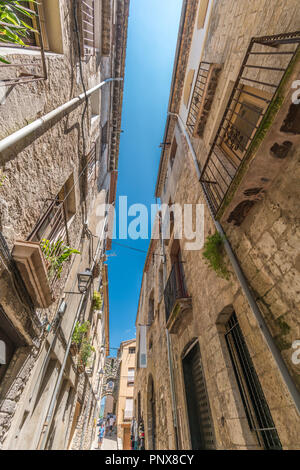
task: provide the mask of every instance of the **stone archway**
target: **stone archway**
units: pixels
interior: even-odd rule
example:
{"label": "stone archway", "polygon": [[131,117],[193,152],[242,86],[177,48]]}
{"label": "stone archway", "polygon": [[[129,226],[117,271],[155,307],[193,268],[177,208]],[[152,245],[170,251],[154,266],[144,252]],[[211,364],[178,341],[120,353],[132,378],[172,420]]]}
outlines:
{"label": "stone archway", "polygon": [[156,450],[156,413],[155,396],[155,392],[154,383],[152,375],[149,375],[148,381],[147,394],[147,426],[148,450]]}

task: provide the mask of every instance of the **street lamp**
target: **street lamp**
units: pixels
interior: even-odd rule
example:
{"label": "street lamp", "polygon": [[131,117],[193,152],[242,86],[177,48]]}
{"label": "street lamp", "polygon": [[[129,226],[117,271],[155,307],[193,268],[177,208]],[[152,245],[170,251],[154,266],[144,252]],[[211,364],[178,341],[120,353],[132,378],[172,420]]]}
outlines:
{"label": "street lamp", "polygon": [[86,271],[77,274],[78,278],[78,289],[80,293],[85,293],[87,290],[92,277],[92,271],[91,273],[90,269],[86,269]]}

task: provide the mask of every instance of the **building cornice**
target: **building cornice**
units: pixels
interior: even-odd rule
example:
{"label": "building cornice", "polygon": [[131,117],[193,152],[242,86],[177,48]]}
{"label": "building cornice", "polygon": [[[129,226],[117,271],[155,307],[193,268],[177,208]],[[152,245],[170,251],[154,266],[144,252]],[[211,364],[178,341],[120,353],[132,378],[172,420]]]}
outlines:
{"label": "building cornice", "polygon": [[[198,4],[198,0],[184,0],[182,10],[178,36],[173,73],[168,108],[168,112],[178,113],[180,108],[182,94],[183,92],[184,82],[189,56]],[[155,191],[155,197],[160,197],[164,183],[167,171],[168,156],[168,152],[164,146],[163,146],[161,154],[159,167]],[[168,116],[165,128],[163,143],[169,142],[173,135],[175,124],[174,119]]]}
{"label": "building cornice", "polygon": [[[115,32],[115,46],[114,69],[114,76],[124,78],[125,72],[125,65],[127,41],[128,21],[130,0],[118,0],[117,4]],[[112,126],[110,151],[109,160],[109,170],[112,171],[118,169],[118,163],[120,139],[123,98],[124,84],[124,80],[122,81],[116,81],[112,83],[113,91],[111,125]]]}

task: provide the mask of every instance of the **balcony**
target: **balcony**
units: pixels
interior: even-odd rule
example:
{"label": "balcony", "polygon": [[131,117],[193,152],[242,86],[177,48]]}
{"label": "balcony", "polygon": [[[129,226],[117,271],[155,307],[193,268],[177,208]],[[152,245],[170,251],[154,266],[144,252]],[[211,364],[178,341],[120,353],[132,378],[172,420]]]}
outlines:
{"label": "balcony", "polygon": [[211,107],[218,81],[219,74],[221,70],[221,65],[213,64],[206,62],[201,62],[199,67],[189,110],[187,121],[187,127],[191,136],[196,137],[203,137],[203,134],[205,126]]}
{"label": "balcony", "polygon": [[[215,216],[220,216],[223,210],[222,206],[231,188],[234,192],[234,182],[239,171],[250,158],[256,150],[261,137],[265,135],[263,128],[268,125],[269,115],[277,105],[278,91],[289,66],[295,57],[299,48],[300,34],[298,32],[258,38],[252,38],[225,110],[202,172],[201,180],[212,210]],[[256,172],[260,170],[260,180],[262,181],[270,179],[271,164],[277,162],[268,162],[268,164],[260,165]],[[253,201],[246,201],[247,205],[251,207]],[[262,167],[266,173],[261,174]]]}
{"label": "balcony", "polygon": [[168,330],[172,333],[178,333],[181,326],[182,322],[189,321],[191,312],[191,300],[186,291],[183,274],[183,268],[181,262],[174,263],[164,291],[164,295],[166,319],[166,323]]}
{"label": "balcony", "polygon": [[[38,32],[30,32],[27,38],[21,37],[26,46],[13,43],[2,42],[0,38],[0,55],[5,57],[8,56],[8,64],[0,63],[0,86],[11,86],[33,82],[47,79],[47,71],[45,57],[45,50],[49,50],[48,38],[46,28],[44,11],[42,3],[35,5],[30,2],[22,2],[22,6],[36,12],[35,16],[23,18],[28,24]],[[13,58],[9,57],[13,54]]]}
{"label": "balcony", "polygon": [[[66,219],[66,211],[65,204],[57,198],[51,202],[43,213],[28,239],[23,241],[16,241],[13,250],[12,255],[22,277],[29,294],[35,306],[41,308],[45,308],[51,305],[54,300],[53,293],[59,274],[51,272],[51,266],[46,260],[41,249],[40,241],[44,238],[52,242],[59,240],[66,240],[68,243],[68,233]],[[59,255],[60,246],[51,254],[55,256]]]}

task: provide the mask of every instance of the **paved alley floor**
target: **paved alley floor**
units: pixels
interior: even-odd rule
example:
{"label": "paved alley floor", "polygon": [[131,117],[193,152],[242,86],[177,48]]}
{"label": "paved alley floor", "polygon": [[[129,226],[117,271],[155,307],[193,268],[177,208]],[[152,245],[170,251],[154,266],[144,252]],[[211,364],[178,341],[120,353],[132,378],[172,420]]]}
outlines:
{"label": "paved alley floor", "polygon": [[[115,433],[113,433],[112,436],[108,435],[104,437],[102,445],[101,450],[118,450],[117,437]],[[97,433],[96,436],[92,446],[91,450],[97,450],[98,448],[98,442]]]}

